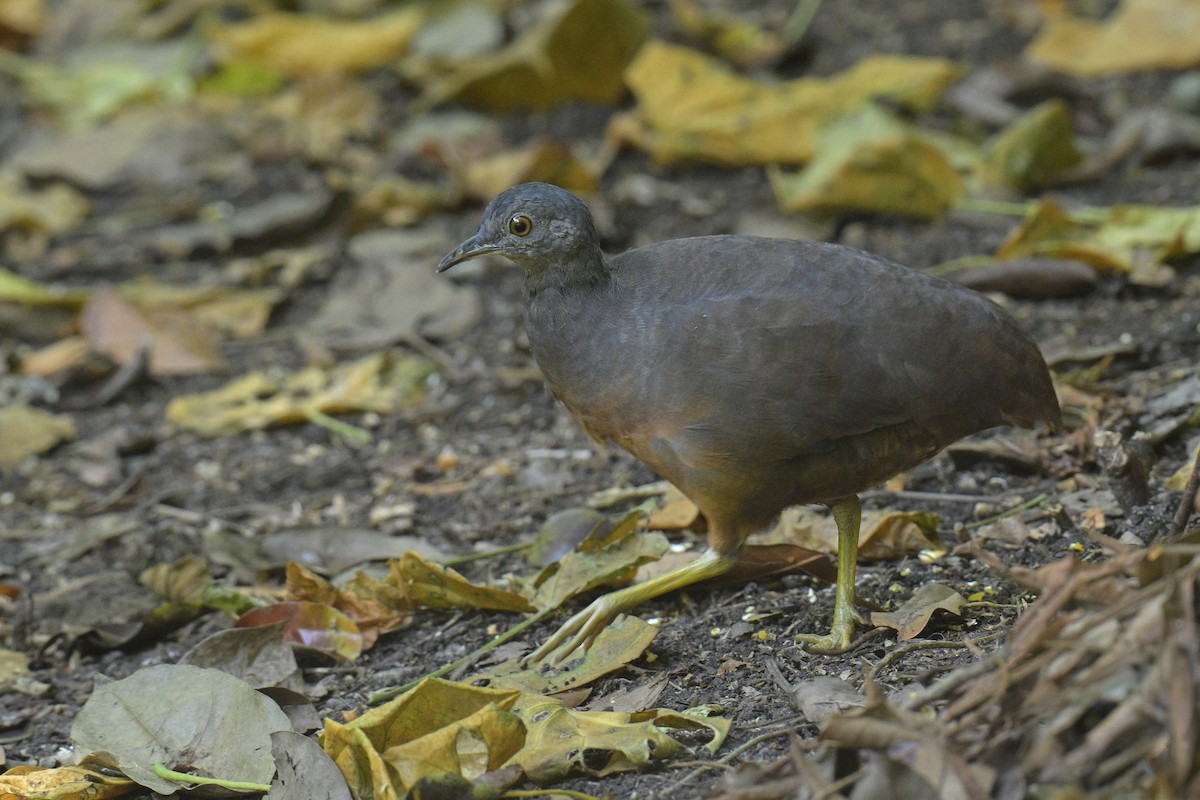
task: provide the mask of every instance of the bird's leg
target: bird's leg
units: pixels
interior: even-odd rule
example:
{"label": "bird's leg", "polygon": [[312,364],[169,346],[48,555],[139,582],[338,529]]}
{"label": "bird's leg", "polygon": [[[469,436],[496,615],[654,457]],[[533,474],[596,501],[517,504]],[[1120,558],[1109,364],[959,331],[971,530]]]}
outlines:
{"label": "bird's leg", "polygon": [[856,626],[860,619],[855,607],[855,589],[857,557],[861,517],[861,503],[857,495],[831,503],[831,510],[838,528],[838,556],[835,604],[831,629],[829,635],[804,634],[797,637],[796,641],[811,653],[834,654],[846,651],[850,646]]}
{"label": "bird's leg", "polygon": [[710,548],[695,561],[644,582],[602,595],[583,610],[573,616],[549,639],[528,658],[532,661],[541,661],[562,646],[553,662],[558,665],[578,649],[588,649],[600,633],[619,615],[650,599],[724,573],[736,563],[738,552],[720,553]]}

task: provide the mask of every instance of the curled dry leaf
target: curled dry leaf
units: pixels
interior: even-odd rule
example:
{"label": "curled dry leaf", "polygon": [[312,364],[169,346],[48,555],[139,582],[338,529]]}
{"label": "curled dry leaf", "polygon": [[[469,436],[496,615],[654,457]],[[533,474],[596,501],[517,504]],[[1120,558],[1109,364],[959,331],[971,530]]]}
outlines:
{"label": "curled dry leaf", "polygon": [[943,584],[934,583],[922,586],[900,608],[893,612],[872,612],[871,617],[872,624],[896,629],[899,633],[899,639],[905,641],[916,637],[925,629],[935,611],[943,610],[958,616],[966,602],[958,592]]}
{"label": "curled dry leaf", "polygon": [[357,797],[374,797],[380,800],[400,800],[411,787],[424,778],[452,775],[473,782],[500,768],[525,745],[525,726],[512,710],[519,692],[475,687],[438,679],[426,679],[408,692],[344,725],[327,718],[321,745],[339,767]]}

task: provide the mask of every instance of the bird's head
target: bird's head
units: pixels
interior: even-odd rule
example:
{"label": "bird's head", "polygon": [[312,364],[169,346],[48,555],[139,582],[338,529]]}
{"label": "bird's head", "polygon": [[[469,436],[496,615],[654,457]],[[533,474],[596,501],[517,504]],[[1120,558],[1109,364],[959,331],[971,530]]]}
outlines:
{"label": "bird's head", "polygon": [[603,262],[593,219],[586,205],[570,192],[547,183],[524,183],[507,190],[493,199],[486,209],[479,230],[445,257],[436,269],[440,273],[461,262],[487,254],[503,255],[524,268],[530,277],[553,270],[570,270]]}

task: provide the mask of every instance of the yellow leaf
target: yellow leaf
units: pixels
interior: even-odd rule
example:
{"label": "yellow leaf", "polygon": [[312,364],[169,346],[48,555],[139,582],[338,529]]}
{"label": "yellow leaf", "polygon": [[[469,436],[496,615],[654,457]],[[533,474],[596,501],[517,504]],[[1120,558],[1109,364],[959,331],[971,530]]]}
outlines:
{"label": "yellow leaf", "polygon": [[436,368],[432,363],[417,357],[393,358],[386,354],[376,354],[331,369],[314,366],[283,376],[258,372],[248,374],[219,389],[203,394],[179,396],[171,400],[167,408],[167,420],[175,425],[210,437],[310,419],[313,411],[327,414],[360,411],[393,413],[421,402],[425,396],[425,380]]}
{"label": "yellow leaf", "polygon": [[1098,22],[1062,13],[1048,17],[1039,35],[1025,51],[1026,58],[1044,63],[1069,74],[1084,76],[1093,76],[1156,69],[1185,69],[1200,63],[1200,0],[1123,0],[1119,9],[1106,20]]}
{"label": "yellow leaf", "polygon": [[793,175],[771,172],[771,181],[778,203],[788,211],[877,212],[932,218],[945,212],[962,191],[962,181],[956,169],[945,154],[910,127],[871,104],[859,111],[832,123],[819,134],[820,146],[812,160],[804,170]]}
{"label": "yellow leaf", "polygon": [[722,58],[738,66],[747,67],[776,59],[784,50],[784,40],[779,34],[765,31],[733,15],[710,11],[704,8],[695,0],[668,0],[672,16],[682,31],[690,37],[704,42]]}
{"label": "yellow leaf", "polygon": [[40,190],[24,190],[12,180],[0,179],[0,233],[13,229],[31,231],[54,235],[70,231],[90,214],[90,205],[83,195],[63,184],[54,184]]}
{"label": "yellow leaf", "polygon": [[333,72],[361,72],[391,63],[402,57],[423,22],[423,13],[411,7],[372,19],[351,21],[279,12],[266,13],[247,22],[217,27],[212,34],[217,56],[223,62],[245,61],[270,68],[291,76],[297,76]]}
{"label": "yellow leaf", "polygon": [[770,84],[737,75],[720,62],[695,51],[653,40],[644,46],[626,71],[626,80],[638,102],[636,113],[617,117],[609,128],[609,138],[644,148],[660,163],[691,159],[734,165],[781,163],[798,165],[810,159],[817,148],[817,133],[832,120],[858,108],[873,98],[883,98],[916,110],[930,109],[945,88],[961,73],[961,68],[946,60],[873,55],[844,72],[826,79],[809,78]]}
{"label": "yellow leaf", "polygon": [[461,168],[461,178],[467,194],[481,200],[488,200],[510,187],[520,183],[534,181],[547,182],[575,192],[589,193],[597,190],[597,183],[589,168],[575,157],[569,148],[562,144],[551,142],[538,142],[520,149],[506,151],[484,158],[475,158],[465,162]]}
{"label": "yellow leaf", "polygon": [[28,456],[45,452],[62,441],[75,438],[76,433],[75,425],[69,417],[57,415],[31,407],[18,405],[0,406],[0,467],[15,466]]}
{"label": "yellow leaf", "polygon": [[408,692],[346,724],[326,719],[322,746],[340,768],[357,797],[373,797],[385,800],[403,797],[406,790],[422,778],[451,774],[472,780],[505,764],[525,743],[525,729],[520,719],[511,710],[519,695],[516,691],[496,690],[428,678]]}
{"label": "yellow leaf", "polygon": [[105,800],[125,795],[141,787],[127,778],[112,775],[105,771],[82,765],[46,769],[34,766],[17,766],[0,775],[0,798],[61,798],[65,799]]}
{"label": "yellow leaf", "polygon": [[643,10],[625,0],[573,0],[558,13],[550,15],[497,54],[467,60],[430,85],[420,104],[429,107],[454,100],[492,111],[551,108],[567,100],[615,104],[625,92],[621,74],[644,40],[649,26]]}
{"label": "yellow leaf", "polygon": [[[49,307],[76,310],[84,304],[88,295],[86,290],[68,289],[40,284],[0,267],[0,302],[15,303],[31,307]],[[0,183],[0,215],[2,215],[4,202],[3,185]],[[0,230],[4,222],[0,219]]]}
{"label": "yellow leaf", "polygon": [[531,612],[536,609],[519,594],[494,587],[474,584],[453,570],[427,561],[418,554],[410,551],[399,560],[399,571],[412,598],[417,602],[436,608],[478,608],[503,611],[522,612]]}
{"label": "yellow leaf", "polygon": [[1128,273],[1132,282],[1148,285],[1160,285],[1170,278],[1170,271],[1163,266],[1164,261],[1184,255],[1200,252],[1200,206],[1178,207],[1163,207],[1132,205],[1088,209],[1073,216],[1048,199],[1036,206],[996,252],[999,258],[1039,256],[1080,260],[1100,270]]}
{"label": "yellow leaf", "polygon": [[730,725],[728,720],[656,709],[633,713],[622,712],[582,711],[567,708],[556,698],[527,694],[518,699],[516,711],[526,724],[526,744],[513,759],[534,782],[545,784],[579,773],[601,777],[618,772],[645,769],[654,761],[670,757],[688,749],[665,732],[664,728],[706,729],[714,734],[706,749],[714,752],[727,735]]}
{"label": "yellow leaf", "polygon": [[45,9],[45,0],[0,0],[0,29],[8,29],[29,36],[35,36],[40,33],[50,18]]}
{"label": "yellow leaf", "polygon": [[1083,158],[1074,141],[1069,107],[1062,100],[1052,100],[1041,104],[1015,121],[999,133],[987,144],[985,165],[995,179],[1027,191],[1045,185],[1059,173],[1077,164]]}
{"label": "yellow leaf", "polygon": [[466,678],[467,683],[482,683],[493,688],[515,689],[525,693],[554,694],[588,685],[602,677],[623,668],[644,654],[658,632],[658,628],[632,615],[624,615],[608,625],[586,651],[557,668],[551,668],[542,663],[526,665],[514,658]]}

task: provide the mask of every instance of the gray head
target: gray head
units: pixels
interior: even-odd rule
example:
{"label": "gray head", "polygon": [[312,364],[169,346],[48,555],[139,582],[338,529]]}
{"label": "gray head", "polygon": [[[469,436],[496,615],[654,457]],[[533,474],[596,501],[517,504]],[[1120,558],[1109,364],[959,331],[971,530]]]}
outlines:
{"label": "gray head", "polygon": [[530,278],[540,278],[543,282],[554,272],[562,273],[562,277],[589,272],[604,265],[592,216],[584,203],[566,190],[546,183],[524,183],[509,189],[494,198],[486,209],[478,231],[442,260],[436,269],[439,273],[463,261],[486,254],[500,254],[522,266]]}

